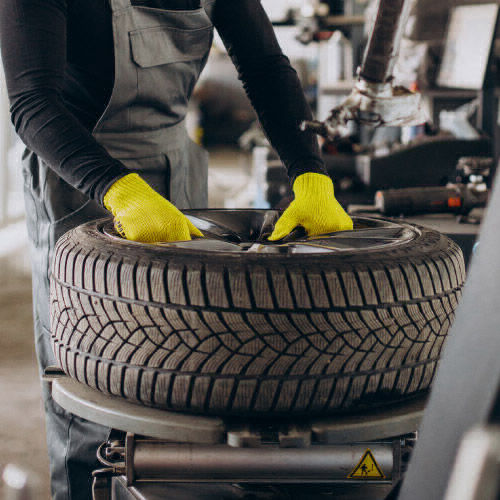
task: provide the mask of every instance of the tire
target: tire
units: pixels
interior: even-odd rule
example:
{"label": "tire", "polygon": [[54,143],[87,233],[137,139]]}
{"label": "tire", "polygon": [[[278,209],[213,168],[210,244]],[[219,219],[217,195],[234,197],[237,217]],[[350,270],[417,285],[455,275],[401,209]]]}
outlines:
{"label": "tire", "polygon": [[68,375],[102,392],[153,407],[204,414],[235,415],[326,414],[396,401],[421,393],[430,387],[465,279],[465,268],[461,250],[454,242],[433,230],[406,224],[397,226],[413,233],[412,240],[388,248],[303,255],[211,252],[125,242],[108,236],[104,230],[109,221],[96,221],[79,227],[62,236],[56,247],[51,279],[51,323],[53,347],[58,362]]}

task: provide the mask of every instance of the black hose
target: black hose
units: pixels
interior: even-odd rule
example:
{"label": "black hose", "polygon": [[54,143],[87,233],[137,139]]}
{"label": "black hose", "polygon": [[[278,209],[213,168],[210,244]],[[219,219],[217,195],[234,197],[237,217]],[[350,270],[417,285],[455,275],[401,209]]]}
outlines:
{"label": "black hose", "polygon": [[365,80],[376,83],[385,83],[390,80],[399,48],[404,28],[408,19],[413,0],[380,0],[375,23],[366,48],[360,75]]}

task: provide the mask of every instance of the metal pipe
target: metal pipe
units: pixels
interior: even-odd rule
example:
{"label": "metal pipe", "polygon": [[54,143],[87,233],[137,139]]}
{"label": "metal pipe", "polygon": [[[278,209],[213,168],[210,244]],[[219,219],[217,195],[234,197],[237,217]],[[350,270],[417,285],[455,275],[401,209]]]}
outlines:
{"label": "metal pipe", "polygon": [[387,82],[392,78],[394,67],[396,62],[405,28],[415,0],[379,0],[378,8],[374,25],[365,51],[362,65],[360,71],[360,77],[370,82],[383,84]]}
{"label": "metal pipe", "polygon": [[312,446],[307,448],[280,448],[276,446],[264,446],[256,448],[233,448],[226,445],[207,446],[170,444],[162,442],[136,440],[127,457],[127,470],[132,472],[134,481],[201,482],[253,482],[266,483],[333,482],[356,481],[347,478],[359,464],[368,447],[371,451],[384,477],[367,476],[358,479],[365,483],[371,479],[381,482],[391,482],[394,462],[392,443],[380,443],[365,445]]}

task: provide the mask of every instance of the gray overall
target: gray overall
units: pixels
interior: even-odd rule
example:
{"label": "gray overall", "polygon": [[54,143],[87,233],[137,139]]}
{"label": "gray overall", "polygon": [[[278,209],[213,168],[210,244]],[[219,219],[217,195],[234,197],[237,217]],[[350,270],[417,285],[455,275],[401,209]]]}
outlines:
{"label": "gray overall", "polygon": [[[120,160],[130,170],[138,173],[158,191],[180,208],[205,207],[207,202],[207,157],[205,151],[188,139],[183,120],[193,88],[206,62],[213,37],[213,29],[209,16],[211,2],[202,2],[203,7],[197,10],[175,11],[131,5],[130,0],[109,0],[112,10],[115,63],[115,80],[112,95],[106,109],[93,130],[94,137],[115,158]],[[49,307],[49,282],[50,264],[55,242],[68,230],[87,221],[109,214],[106,210],[66,183],[41,158],[26,149],[23,159],[27,221],[32,250],[35,341],[40,370],[55,364],[50,342]],[[43,393],[46,415],[47,440],[51,466],[52,495],[54,499],[88,500],[90,496],[91,472],[98,467],[95,457],[97,446],[107,439],[108,429],[67,413],[51,399],[48,388],[44,383]]]}

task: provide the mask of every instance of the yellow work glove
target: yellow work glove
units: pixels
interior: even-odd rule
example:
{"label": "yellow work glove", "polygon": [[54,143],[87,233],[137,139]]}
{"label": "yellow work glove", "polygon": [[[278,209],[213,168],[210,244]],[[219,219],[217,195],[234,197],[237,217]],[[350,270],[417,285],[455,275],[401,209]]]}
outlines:
{"label": "yellow work glove", "polygon": [[328,176],[316,173],[306,173],[297,177],[293,185],[295,198],[279,219],[269,240],[274,241],[282,239],[289,234],[298,226],[302,226],[309,236],[324,234],[333,232],[353,229],[353,222],[335,198],[332,180]]}
{"label": "yellow work glove", "polygon": [[105,195],[103,201],[105,206],[114,216],[115,227],[122,236],[129,240],[151,243],[156,242],[187,241],[191,239],[191,235],[202,237],[202,233],[171,203],[154,190],[137,174],[129,174],[114,183]]}

